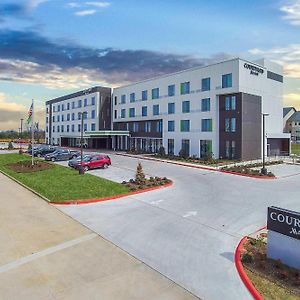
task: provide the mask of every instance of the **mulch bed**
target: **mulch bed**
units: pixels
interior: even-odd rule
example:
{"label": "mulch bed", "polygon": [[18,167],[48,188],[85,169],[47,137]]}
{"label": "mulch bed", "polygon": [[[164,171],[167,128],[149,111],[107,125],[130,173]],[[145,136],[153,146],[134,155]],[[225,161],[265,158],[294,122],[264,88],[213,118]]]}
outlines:
{"label": "mulch bed", "polygon": [[18,173],[28,173],[46,170],[53,167],[51,164],[41,161],[34,161],[34,165],[32,167],[32,162],[30,161],[20,161],[20,162],[8,164],[7,166],[14,171]]}
{"label": "mulch bed", "polygon": [[150,177],[150,179],[145,179],[141,182],[133,179],[130,179],[129,182],[124,181],[121,183],[128,187],[130,191],[133,191],[145,189],[153,187],[161,186],[171,182],[172,181],[166,178],[167,177],[162,178],[158,177]]}
{"label": "mulch bed", "polygon": [[248,270],[252,272],[260,275],[293,293],[298,296],[300,296],[300,270],[295,269],[288,266],[284,264],[279,260],[275,260],[267,258],[267,246],[265,242],[266,234],[261,234],[261,236],[257,239],[250,238],[244,245],[244,249],[241,255],[241,260],[243,264]]}

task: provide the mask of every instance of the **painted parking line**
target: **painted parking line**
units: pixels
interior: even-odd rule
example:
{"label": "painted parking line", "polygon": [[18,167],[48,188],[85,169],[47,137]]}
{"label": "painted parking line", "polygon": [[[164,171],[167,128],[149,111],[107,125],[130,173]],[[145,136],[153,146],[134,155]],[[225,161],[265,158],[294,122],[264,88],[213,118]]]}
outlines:
{"label": "painted parking line", "polygon": [[65,242],[55,246],[46,249],[41,251],[21,258],[4,265],[0,267],[0,274],[6,272],[10,270],[18,267],[32,261],[45,256],[52,254],[61,250],[66,249],[92,239],[99,235],[95,234],[97,233],[90,233],[92,234],[85,235],[79,238]]}

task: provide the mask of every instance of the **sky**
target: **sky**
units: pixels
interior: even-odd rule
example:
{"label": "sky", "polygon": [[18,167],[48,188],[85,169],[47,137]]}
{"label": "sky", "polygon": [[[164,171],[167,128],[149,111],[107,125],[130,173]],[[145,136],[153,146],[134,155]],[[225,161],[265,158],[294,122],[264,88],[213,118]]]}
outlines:
{"label": "sky", "polygon": [[283,65],[285,77],[284,88],[284,106],[293,106],[300,110],[300,0],[225,0],[191,0],[187,1],[167,0],[162,1],[126,0],[109,0],[105,1],[87,0],[0,0],[0,130],[18,130],[21,117],[25,119],[32,99],[36,100],[36,120],[40,122],[40,127],[44,126],[45,112],[44,101],[96,85],[106,85],[114,87],[164,74],[211,63],[236,56],[251,60],[265,57]]}

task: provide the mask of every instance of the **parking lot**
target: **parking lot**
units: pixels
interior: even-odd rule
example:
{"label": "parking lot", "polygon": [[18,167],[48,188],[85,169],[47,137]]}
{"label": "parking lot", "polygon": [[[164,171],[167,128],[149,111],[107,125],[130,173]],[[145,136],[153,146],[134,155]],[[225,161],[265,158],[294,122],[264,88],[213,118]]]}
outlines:
{"label": "parking lot", "polygon": [[[115,244],[198,296],[204,299],[251,299],[250,295],[238,276],[233,261],[235,248],[241,237],[255,231],[266,224],[267,205],[275,205],[300,211],[299,193],[300,189],[300,166],[290,166],[284,165],[271,167],[285,176],[274,180],[261,180],[184,167],[164,163],[141,160],[146,174],[154,176],[166,176],[174,181],[174,185],[168,188],[107,202],[77,206],[59,206],[61,210],[114,243]],[[89,171],[97,175],[120,182],[133,176],[138,160],[134,158],[119,156],[110,153],[112,160],[112,165],[109,169]]]}

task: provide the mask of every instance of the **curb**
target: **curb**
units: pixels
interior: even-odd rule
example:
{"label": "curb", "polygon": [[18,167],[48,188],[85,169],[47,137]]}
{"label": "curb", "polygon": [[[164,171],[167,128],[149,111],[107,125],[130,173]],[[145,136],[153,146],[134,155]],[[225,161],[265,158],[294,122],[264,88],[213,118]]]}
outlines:
{"label": "curb", "polygon": [[0,169],[0,173],[1,173],[17,183],[23,187],[36,195],[41,198],[48,203],[52,202],[47,198],[39,193],[32,189],[15,178],[5,172],[1,170]]}
{"label": "curb", "polygon": [[181,162],[176,162],[159,159],[154,158],[142,157],[128,154],[116,153],[115,154],[115,155],[129,157],[151,161],[154,161],[166,163],[176,165],[193,168],[205,170],[209,171],[213,171],[223,173],[239,176],[240,176],[257,179],[277,179],[277,177],[272,177],[263,175],[263,176],[248,174],[240,173],[229,171],[213,168],[201,166],[193,165],[186,164]]}
{"label": "curb", "polygon": [[248,237],[245,237],[241,239],[236,249],[235,254],[235,264],[238,272],[243,282],[255,300],[263,300],[263,298],[261,294],[259,293],[250,280],[245,271],[241,261],[241,250],[242,250],[245,243],[248,239]]}
{"label": "curb", "polygon": [[160,186],[156,186],[145,189],[130,192],[116,195],[103,197],[99,198],[89,199],[85,199],[73,200],[61,202],[53,201],[49,201],[50,204],[57,205],[74,205],[89,204],[94,203],[101,202],[118,199],[125,197],[143,193],[163,188],[169,187],[173,185],[173,181],[170,182]]}

